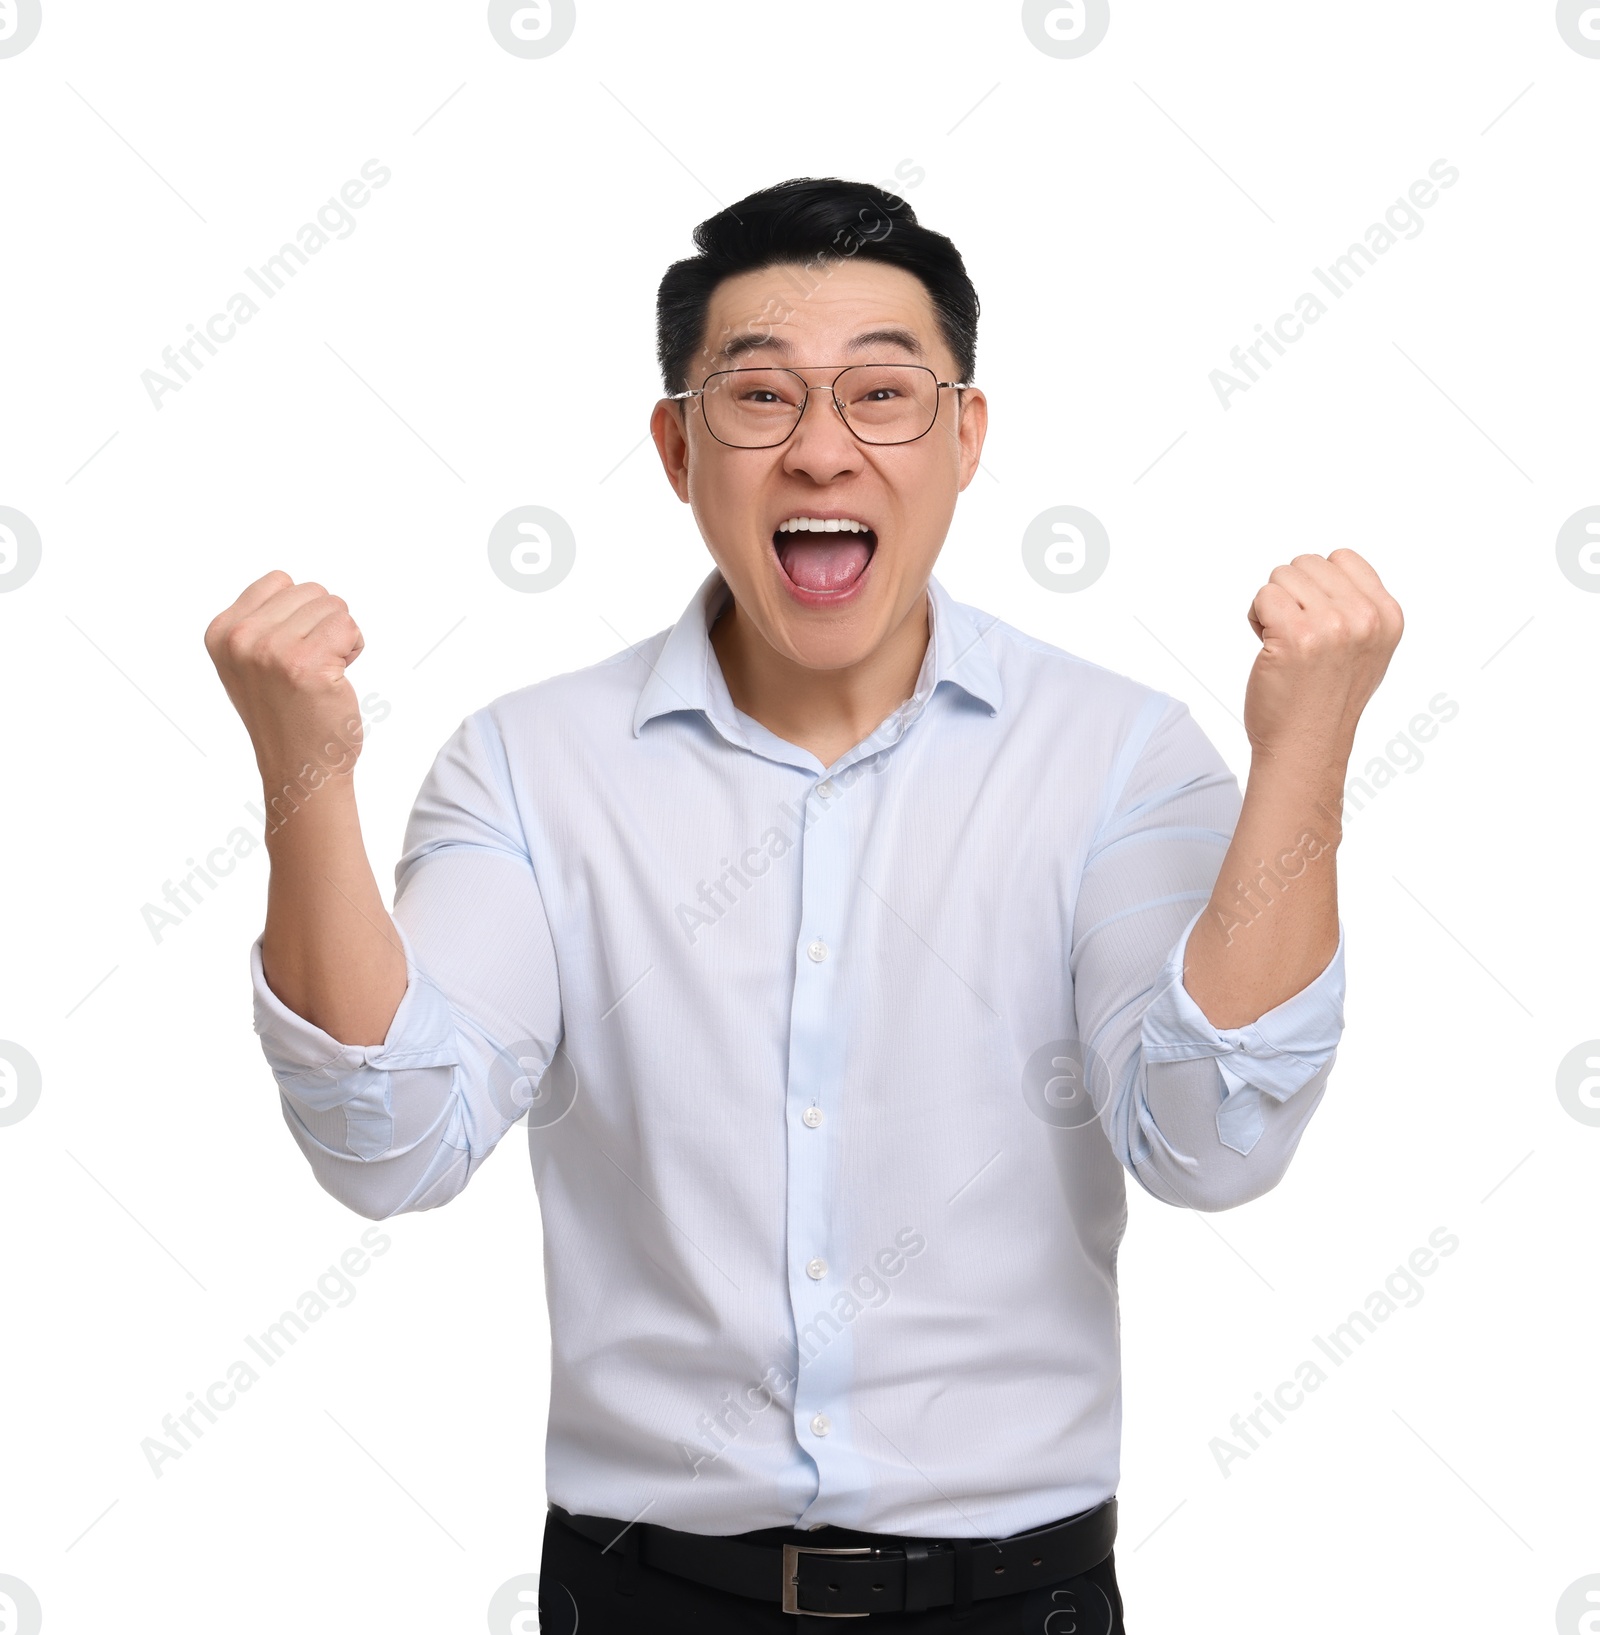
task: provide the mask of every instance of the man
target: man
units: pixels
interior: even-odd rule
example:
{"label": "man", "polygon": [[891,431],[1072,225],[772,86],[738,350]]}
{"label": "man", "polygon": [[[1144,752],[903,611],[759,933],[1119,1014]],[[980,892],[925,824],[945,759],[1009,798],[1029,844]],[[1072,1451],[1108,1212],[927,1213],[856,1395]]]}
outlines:
{"label": "man", "polygon": [[1355,552],[1294,556],[1256,593],[1248,617],[1261,643],[1244,702],[1253,756],[1245,795],[1180,703],[954,602],[930,573],[985,440],[986,398],[971,382],[978,303],[956,247],[876,187],[804,178],[752,195],[703,223],[657,296],[664,395],[650,423],[662,464],[717,564],[675,626],[599,664],[520,689],[470,714],[440,753],[413,810],[389,918],[362,847],[344,739],[360,733],[348,668],[363,642],[343,600],[275,571],[254,583],[207,629],[207,645],[252,737],[274,813],[267,925],[251,952],[257,1024],[291,1130],[325,1189],[373,1220],[446,1203],[525,1111],[541,1211],[553,1351],[540,1607],[546,1630],[797,1630],[842,1613],[905,1632],[1123,1628],[1113,1557],[1121,1411],[1114,1257],[1126,1222],[1124,1171],[1169,1204],[1213,1211],[1243,1203],[1279,1181],[1324,1090],[1342,1022],[1343,965],[1334,868],[1345,767],[1357,721],[1401,635],[1401,610]]}

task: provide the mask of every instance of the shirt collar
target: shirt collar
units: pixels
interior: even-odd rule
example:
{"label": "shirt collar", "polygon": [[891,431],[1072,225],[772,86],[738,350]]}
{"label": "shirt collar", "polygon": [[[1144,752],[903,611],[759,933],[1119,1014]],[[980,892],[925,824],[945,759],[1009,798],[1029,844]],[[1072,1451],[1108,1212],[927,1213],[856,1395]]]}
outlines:
{"label": "shirt collar", "polygon": [[[714,567],[702,582],[669,635],[642,686],[632,723],[635,738],[646,722],[660,715],[682,710],[699,710],[719,717],[728,694],[708,632],[731,593],[719,569]],[[895,714],[909,717],[919,713],[939,684],[947,680],[997,713],[1003,701],[1003,687],[994,657],[984,637],[994,621],[980,625],[973,609],[953,600],[936,578],[929,575],[930,637],[913,694]]]}

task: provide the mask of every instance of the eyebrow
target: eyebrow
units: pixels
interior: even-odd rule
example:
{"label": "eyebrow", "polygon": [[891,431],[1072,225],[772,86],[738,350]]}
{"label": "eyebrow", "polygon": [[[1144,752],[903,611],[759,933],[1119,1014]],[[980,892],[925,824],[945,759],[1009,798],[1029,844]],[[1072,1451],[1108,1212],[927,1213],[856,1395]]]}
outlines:
{"label": "eyebrow", "polygon": [[[892,346],[908,352],[920,359],[925,356],[921,343],[911,330],[897,326],[884,326],[860,333],[848,343],[846,351],[857,352],[876,346]],[[718,354],[730,363],[747,354],[760,350],[788,355],[792,350],[789,341],[769,332],[734,337]]]}

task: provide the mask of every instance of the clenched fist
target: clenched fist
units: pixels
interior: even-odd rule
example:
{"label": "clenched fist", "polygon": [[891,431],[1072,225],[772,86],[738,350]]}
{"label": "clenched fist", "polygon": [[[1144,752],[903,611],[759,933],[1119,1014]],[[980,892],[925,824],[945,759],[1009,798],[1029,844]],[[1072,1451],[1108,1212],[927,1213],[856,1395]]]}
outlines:
{"label": "clenched fist", "polygon": [[362,744],[361,711],[345,670],[363,650],[364,640],[344,601],[314,582],[296,584],[287,573],[275,569],[253,583],[206,628],[205,644],[229,696],[250,735],[263,778],[269,786],[298,782],[310,773],[349,774]]}
{"label": "clenched fist", "polygon": [[1262,642],[1246,690],[1244,722],[1255,755],[1341,764],[1348,755],[1361,712],[1380,683],[1403,631],[1403,613],[1370,565],[1353,550],[1340,547],[1326,557],[1305,553],[1274,569],[1249,608],[1248,620]]}

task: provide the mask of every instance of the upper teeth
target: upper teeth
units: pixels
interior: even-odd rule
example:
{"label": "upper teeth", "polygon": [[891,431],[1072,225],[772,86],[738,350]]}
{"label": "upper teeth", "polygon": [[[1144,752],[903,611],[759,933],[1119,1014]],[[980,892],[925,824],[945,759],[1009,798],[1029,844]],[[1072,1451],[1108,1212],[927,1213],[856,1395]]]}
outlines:
{"label": "upper teeth", "polygon": [[801,516],[797,516],[780,523],[778,531],[785,532],[797,531],[828,532],[844,531],[854,533],[871,531],[869,524],[851,519],[825,519]]}

